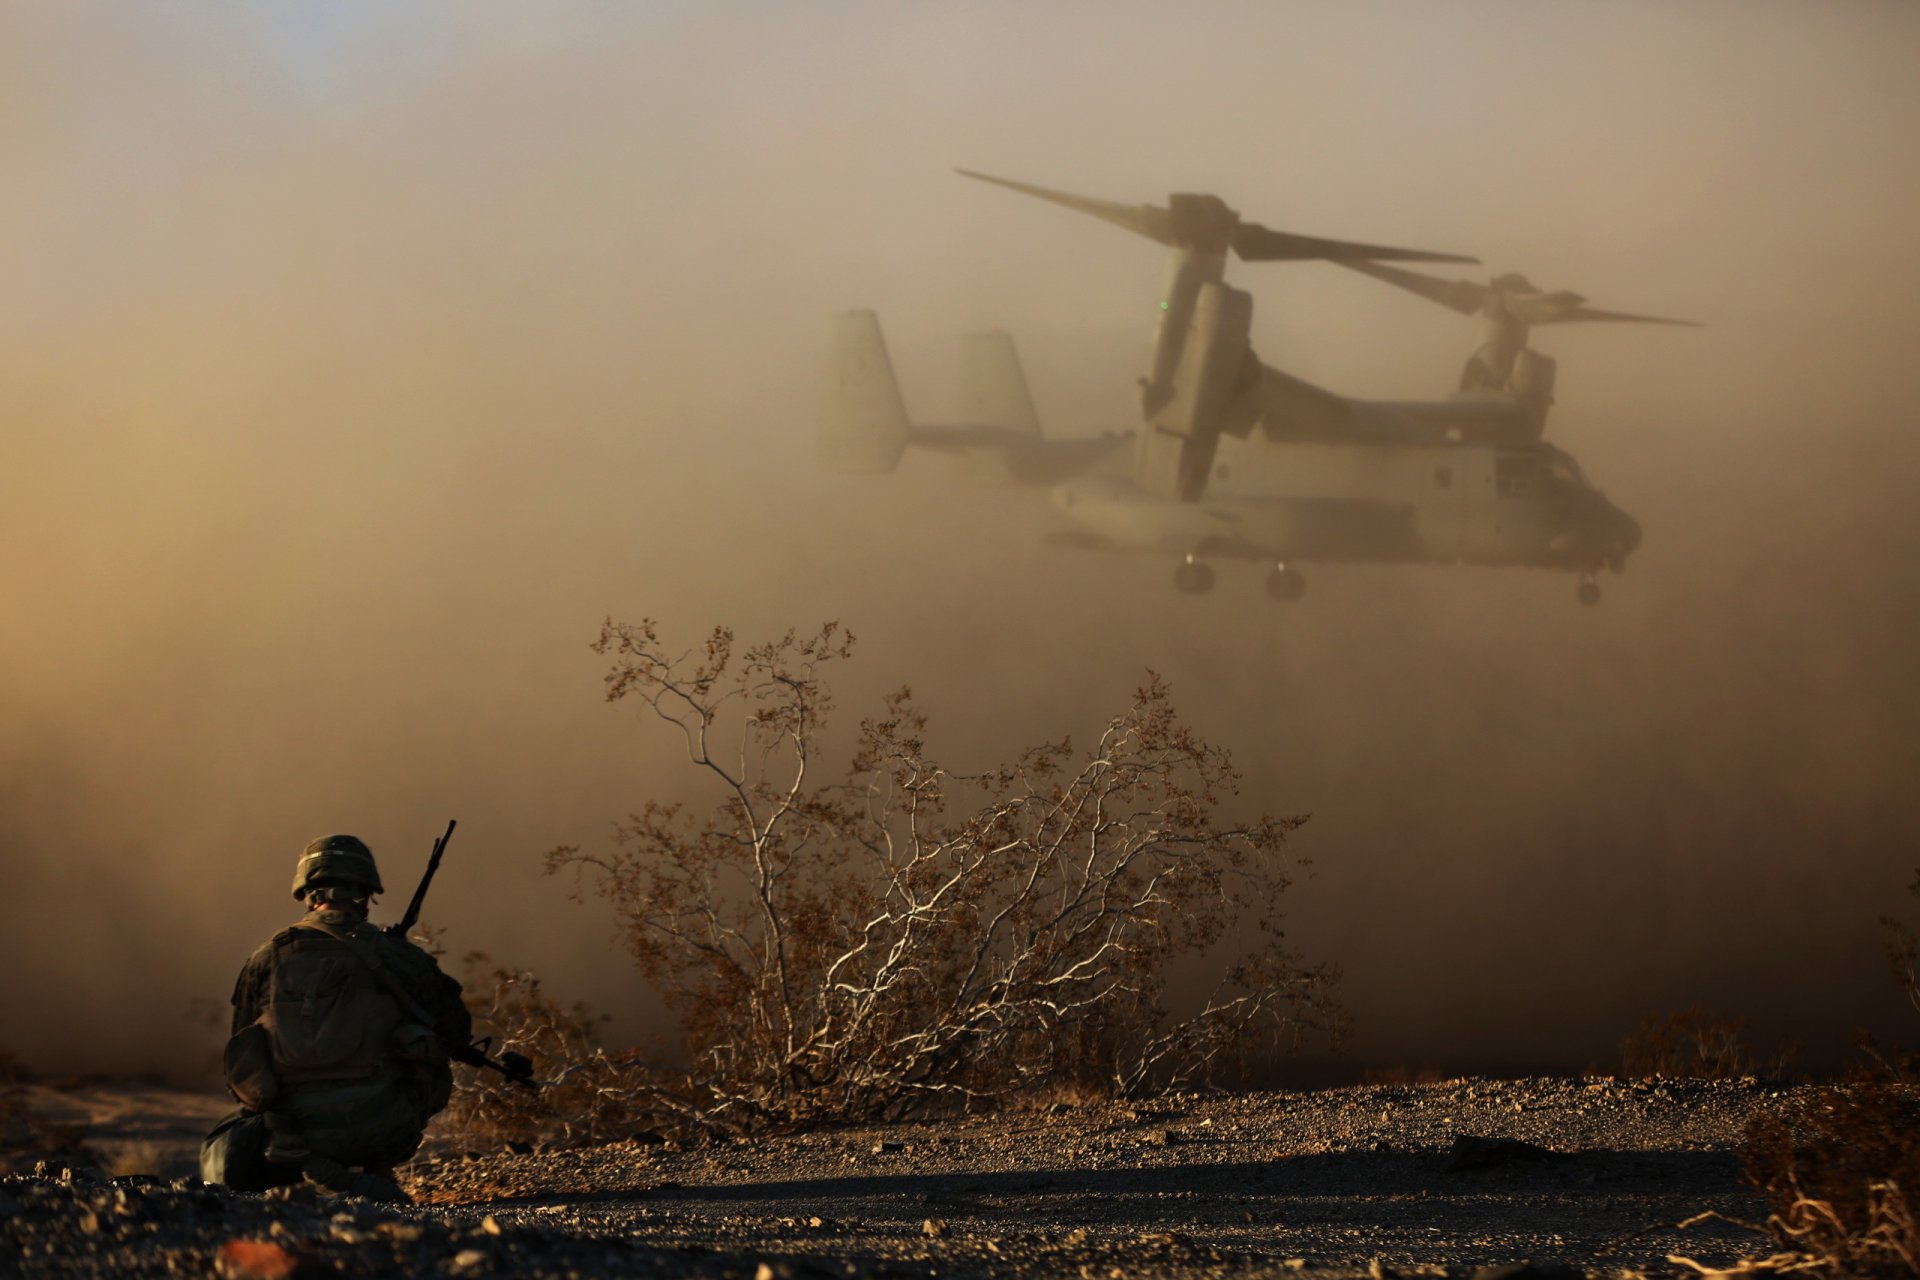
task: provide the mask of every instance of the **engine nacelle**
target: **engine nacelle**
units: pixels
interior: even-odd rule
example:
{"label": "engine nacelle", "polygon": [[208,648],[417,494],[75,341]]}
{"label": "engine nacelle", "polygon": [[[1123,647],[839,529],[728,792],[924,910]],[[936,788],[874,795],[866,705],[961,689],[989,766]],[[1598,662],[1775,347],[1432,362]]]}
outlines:
{"label": "engine nacelle", "polygon": [[1534,439],[1543,434],[1547,416],[1554,399],[1553,393],[1557,366],[1555,360],[1527,348],[1518,353],[1508,385],[1509,392],[1526,411]]}
{"label": "engine nacelle", "polygon": [[1230,423],[1240,435],[1251,425],[1251,392],[1259,383],[1247,379],[1252,304],[1250,295],[1218,283],[1208,283],[1200,288],[1167,401],[1151,417],[1139,435],[1136,459],[1136,483],[1147,493],[1193,501],[1203,492],[1220,435]]}

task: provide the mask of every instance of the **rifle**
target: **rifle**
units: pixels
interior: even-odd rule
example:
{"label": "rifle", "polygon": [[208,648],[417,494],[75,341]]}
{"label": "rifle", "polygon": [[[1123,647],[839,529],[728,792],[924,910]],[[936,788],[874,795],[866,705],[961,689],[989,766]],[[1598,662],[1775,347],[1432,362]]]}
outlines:
{"label": "rifle", "polygon": [[[513,1083],[536,1090],[544,1083],[534,1079],[531,1059],[512,1051],[503,1051],[497,1060],[488,1056],[492,1039],[486,1038],[478,1042],[460,1046],[448,1046],[449,1057],[454,1061],[495,1071]],[[457,825],[457,820],[450,820],[446,831],[434,842],[427,866],[402,918],[389,927],[389,932],[403,939],[418,920],[427,892],[440,864],[446,847]]]}
{"label": "rifle", "polygon": [[487,1055],[492,1043],[491,1037],[485,1037],[464,1047],[464,1051],[457,1049],[450,1054],[453,1061],[492,1070],[513,1083],[537,1091],[548,1083],[534,1079],[532,1060],[514,1051],[502,1051],[497,1060]]}
{"label": "rifle", "polygon": [[450,820],[445,833],[434,842],[426,869],[401,920],[389,927],[388,932],[403,939],[418,920],[424,901],[432,880],[441,862],[444,851],[457,825],[457,820]]}

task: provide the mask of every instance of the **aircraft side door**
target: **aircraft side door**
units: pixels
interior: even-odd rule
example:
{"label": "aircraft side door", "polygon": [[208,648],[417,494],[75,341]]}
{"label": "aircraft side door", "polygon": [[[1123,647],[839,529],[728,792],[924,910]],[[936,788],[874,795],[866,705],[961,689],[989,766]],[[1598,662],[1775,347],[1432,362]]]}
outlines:
{"label": "aircraft side door", "polygon": [[1419,494],[1418,503],[1427,551],[1432,560],[1446,562],[1464,558],[1468,553],[1470,499],[1477,480],[1473,467],[1474,453],[1471,449],[1446,447],[1421,450],[1414,479]]}

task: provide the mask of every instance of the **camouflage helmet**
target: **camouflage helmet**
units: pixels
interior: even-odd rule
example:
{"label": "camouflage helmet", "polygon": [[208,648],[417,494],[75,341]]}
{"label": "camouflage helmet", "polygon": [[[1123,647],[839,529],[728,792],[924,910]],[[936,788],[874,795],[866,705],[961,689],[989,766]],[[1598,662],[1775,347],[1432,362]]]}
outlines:
{"label": "camouflage helmet", "polygon": [[336,883],[363,886],[372,894],[384,892],[375,860],[369,847],[354,835],[334,834],[315,839],[305,847],[296,868],[292,890],[295,900],[303,899],[309,890],[322,883]]}

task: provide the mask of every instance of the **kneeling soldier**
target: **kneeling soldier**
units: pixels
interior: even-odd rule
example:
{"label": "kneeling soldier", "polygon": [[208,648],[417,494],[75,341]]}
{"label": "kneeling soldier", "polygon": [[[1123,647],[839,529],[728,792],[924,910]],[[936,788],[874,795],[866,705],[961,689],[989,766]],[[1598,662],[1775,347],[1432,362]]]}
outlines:
{"label": "kneeling soldier", "polygon": [[422,949],[367,922],[369,900],[384,890],[371,850],[352,835],[332,835],[313,841],[300,856],[292,893],[308,907],[306,918],[274,935],[242,968],[233,995],[233,1035],[226,1052],[228,1086],[243,1106],[223,1119],[202,1145],[202,1178],[250,1192],[307,1179],[328,1190],[390,1200],[405,1200],[390,1171],[416,1151],[428,1121],[447,1104],[453,1084],[448,1055],[468,1047],[472,1025],[458,985]]}

